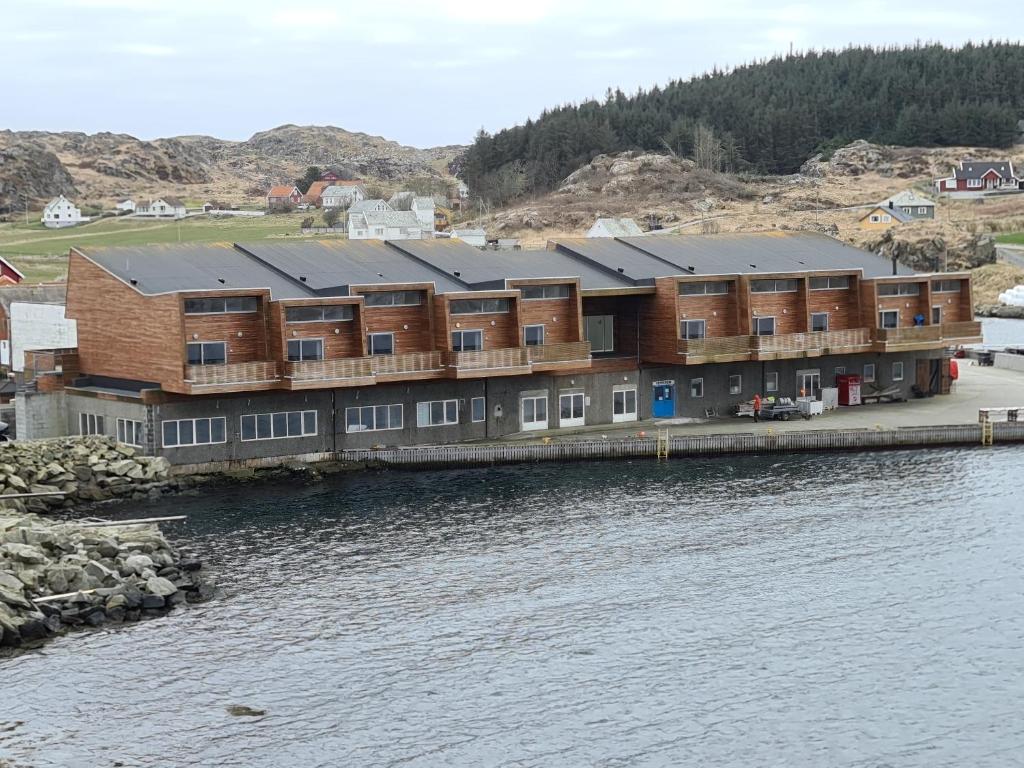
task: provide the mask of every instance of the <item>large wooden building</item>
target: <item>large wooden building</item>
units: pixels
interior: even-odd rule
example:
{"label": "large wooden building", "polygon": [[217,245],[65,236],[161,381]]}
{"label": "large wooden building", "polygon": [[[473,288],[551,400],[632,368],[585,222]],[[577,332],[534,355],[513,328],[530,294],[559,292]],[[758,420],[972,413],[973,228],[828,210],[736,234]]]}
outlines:
{"label": "large wooden building", "polygon": [[[821,234],[777,233],[558,239],[539,251],[485,252],[455,240],[275,242],[71,250],[66,314],[78,323],[78,348],[54,351],[32,365],[39,381],[18,418],[33,435],[103,431],[179,463],[323,453],[350,447],[456,442],[537,430],[725,413],[752,395],[819,393],[841,373],[857,373],[882,386],[933,388],[946,347],[979,341],[968,273],[918,274]],[[36,398],[60,397],[64,408],[32,407]]]}

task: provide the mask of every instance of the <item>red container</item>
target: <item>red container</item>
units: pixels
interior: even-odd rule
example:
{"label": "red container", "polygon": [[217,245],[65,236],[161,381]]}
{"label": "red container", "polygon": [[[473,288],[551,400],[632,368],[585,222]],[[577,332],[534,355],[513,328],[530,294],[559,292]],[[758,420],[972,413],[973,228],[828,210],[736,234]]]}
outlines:
{"label": "red container", "polygon": [[854,374],[842,374],[836,377],[838,389],[838,403],[842,406],[853,406],[862,404],[861,393],[861,376]]}

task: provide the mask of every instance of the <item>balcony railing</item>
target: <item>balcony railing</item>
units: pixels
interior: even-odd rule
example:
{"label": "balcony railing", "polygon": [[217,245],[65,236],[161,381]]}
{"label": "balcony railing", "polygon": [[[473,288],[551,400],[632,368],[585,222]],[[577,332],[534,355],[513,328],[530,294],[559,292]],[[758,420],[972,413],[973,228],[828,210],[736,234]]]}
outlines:
{"label": "balcony railing", "polygon": [[933,342],[940,342],[942,337],[942,327],[937,325],[917,326],[898,328],[879,328],[874,330],[874,340],[889,345],[903,345]]}
{"label": "balcony railing", "polygon": [[947,323],[941,325],[941,334],[943,339],[957,340],[964,339],[981,339],[982,335],[981,322],[972,320]]}
{"label": "balcony railing", "polygon": [[373,377],[373,372],[371,366],[371,358],[362,357],[356,358],[294,362],[287,362],[284,375],[296,382],[359,379],[364,378],[369,379]]}
{"label": "balcony railing", "polygon": [[386,374],[418,373],[438,370],[442,369],[442,354],[438,352],[417,352],[392,355],[384,355],[374,356],[369,359],[372,372],[379,375]]}
{"label": "balcony railing", "polygon": [[279,364],[273,361],[256,361],[252,362],[205,365],[184,365],[184,381],[194,387],[206,387],[229,386],[249,384],[262,384],[279,381]]}
{"label": "balcony railing", "polygon": [[750,336],[728,336],[724,337],[711,337],[695,339],[677,339],[677,350],[679,354],[685,355],[689,358],[699,358],[703,360],[713,360],[720,357],[741,357],[750,354],[751,348]]}
{"label": "balcony railing", "polygon": [[526,367],[530,365],[527,348],[503,348],[499,349],[475,351],[453,352],[445,353],[447,367],[459,370],[494,370]]}
{"label": "balcony railing", "polygon": [[588,361],[591,353],[590,343],[586,341],[579,342],[568,342],[556,344],[533,346],[526,347],[528,362],[535,364],[556,363],[582,361]]}
{"label": "balcony railing", "polygon": [[49,373],[62,373],[69,378],[79,374],[79,364],[77,348],[60,348],[58,349],[36,350],[25,350],[24,355],[24,364],[23,379],[28,382],[40,374]]}
{"label": "balcony railing", "polygon": [[798,353],[822,354],[827,350],[851,349],[870,346],[870,338],[868,328],[855,329],[750,337],[752,350],[756,353],[773,353],[777,354]]}

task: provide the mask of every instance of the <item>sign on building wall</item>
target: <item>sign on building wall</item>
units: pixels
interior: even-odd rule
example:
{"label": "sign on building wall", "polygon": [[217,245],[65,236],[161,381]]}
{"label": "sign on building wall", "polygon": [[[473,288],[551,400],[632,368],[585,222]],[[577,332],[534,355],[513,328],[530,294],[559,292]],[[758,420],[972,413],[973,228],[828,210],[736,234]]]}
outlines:
{"label": "sign on building wall", "polygon": [[14,370],[20,372],[24,370],[24,354],[25,350],[68,348],[77,347],[77,326],[74,320],[65,318],[65,307],[61,305],[15,302],[10,305],[11,359],[10,365]]}

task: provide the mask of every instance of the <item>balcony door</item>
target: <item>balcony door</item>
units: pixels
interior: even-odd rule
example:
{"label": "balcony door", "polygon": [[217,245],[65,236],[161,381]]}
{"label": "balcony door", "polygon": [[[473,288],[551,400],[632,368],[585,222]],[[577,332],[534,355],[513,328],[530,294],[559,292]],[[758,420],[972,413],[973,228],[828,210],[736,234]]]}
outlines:
{"label": "balcony door", "polygon": [[798,396],[809,396],[819,400],[821,399],[821,375],[819,369],[810,369],[806,370],[798,370],[796,377],[796,392]]}
{"label": "balcony door", "polygon": [[584,317],[584,339],[590,343],[592,353],[610,353],[615,351],[614,336],[614,315],[594,315]]}
{"label": "balcony door", "polygon": [[933,306],[931,316],[931,324],[937,326],[942,324],[942,306]]}
{"label": "balcony door", "polygon": [[762,336],[771,336],[775,335],[775,317],[756,317],[754,320],[754,327],[755,335]]}

